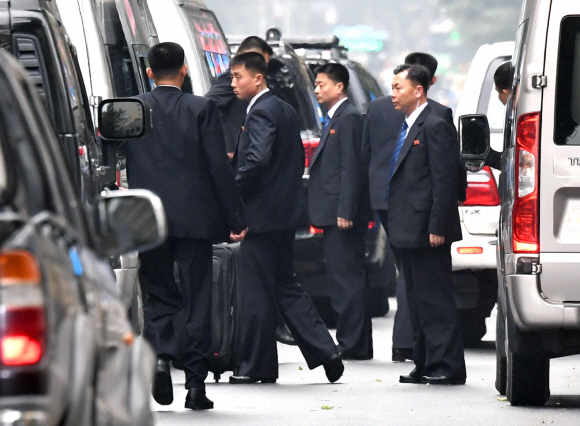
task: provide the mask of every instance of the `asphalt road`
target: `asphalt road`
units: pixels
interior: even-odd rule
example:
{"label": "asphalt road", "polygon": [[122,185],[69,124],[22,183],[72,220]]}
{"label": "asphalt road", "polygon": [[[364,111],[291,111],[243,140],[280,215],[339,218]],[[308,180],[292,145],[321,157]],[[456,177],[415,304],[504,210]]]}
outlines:
{"label": "asphalt road", "polygon": [[184,408],[185,391],[183,373],[175,370],[173,376],[175,400],[171,406],[161,406],[152,401],[156,414],[157,425],[168,426],[193,425],[250,425],[254,426],[303,425],[398,425],[511,425],[578,425],[580,421],[580,356],[567,357],[551,361],[551,397],[545,407],[512,407],[494,389],[495,371],[495,317],[488,319],[488,332],[480,349],[466,349],[467,384],[463,386],[436,386],[405,384],[398,384],[399,375],[409,373],[414,366],[410,363],[391,363],[391,341],[394,309],[385,317],[372,320],[375,358],[370,361],[345,361],[345,373],[338,383],[328,384],[322,367],[309,371],[298,348],[279,344],[280,378],[276,384],[228,385],[228,372],[217,385],[209,376],[207,384],[207,395],[216,403],[213,410],[194,412]]}

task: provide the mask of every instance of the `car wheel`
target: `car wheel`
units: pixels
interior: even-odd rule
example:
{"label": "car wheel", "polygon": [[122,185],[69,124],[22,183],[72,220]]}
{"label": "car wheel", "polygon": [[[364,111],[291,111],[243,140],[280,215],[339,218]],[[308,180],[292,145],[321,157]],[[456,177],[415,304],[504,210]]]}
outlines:
{"label": "car wheel", "polygon": [[498,307],[496,330],[496,373],[495,386],[498,392],[502,395],[506,395],[507,377],[507,363],[505,339],[505,321],[504,316],[500,307]]}
{"label": "car wheel", "polygon": [[506,347],[507,351],[507,372],[506,395],[512,406],[543,406],[550,396],[549,383],[550,360],[543,350],[540,342],[538,333],[530,332],[521,332],[515,323],[508,304],[507,319],[506,323],[507,341]]}

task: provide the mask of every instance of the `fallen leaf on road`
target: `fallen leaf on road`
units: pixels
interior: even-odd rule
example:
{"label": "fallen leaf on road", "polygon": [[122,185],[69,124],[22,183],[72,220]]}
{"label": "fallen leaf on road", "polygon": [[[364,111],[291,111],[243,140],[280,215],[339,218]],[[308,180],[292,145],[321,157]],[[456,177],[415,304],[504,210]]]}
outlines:
{"label": "fallen leaf on road", "polygon": [[376,379],[376,382],[382,382],[382,380],[378,379]]}
{"label": "fallen leaf on road", "polygon": [[501,397],[495,398],[499,401],[505,402],[508,401],[508,398],[504,396],[505,397]]}
{"label": "fallen leaf on road", "polygon": [[333,406],[322,405],[321,409],[326,410],[330,410],[334,408]]}
{"label": "fallen leaf on road", "polygon": [[303,370],[304,369],[300,366],[299,365],[299,370]]}

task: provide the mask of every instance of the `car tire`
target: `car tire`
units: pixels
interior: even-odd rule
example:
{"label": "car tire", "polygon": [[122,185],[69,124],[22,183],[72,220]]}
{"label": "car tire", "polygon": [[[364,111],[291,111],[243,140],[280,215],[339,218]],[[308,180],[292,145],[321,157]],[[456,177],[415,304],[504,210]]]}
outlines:
{"label": "car tire", "polygon": [[532,332],[523,332],[518,329],[508,304],[506,327],[507,339],[506,349],[507,353],[507,372],[506,395],[512,406],[543,406],[550,396],[549,381],[550,360],[542,348],[538,333]]}

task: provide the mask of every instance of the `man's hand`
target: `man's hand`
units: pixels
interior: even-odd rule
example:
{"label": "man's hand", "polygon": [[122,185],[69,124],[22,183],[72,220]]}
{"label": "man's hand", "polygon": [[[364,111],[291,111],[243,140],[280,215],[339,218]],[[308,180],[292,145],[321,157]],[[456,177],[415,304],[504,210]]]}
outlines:
{"label": "man's hand", "polygon": [[344,230],[352,228],[353,224],[353,221],[338,217],[337,220],[337,225],[340,229]]}
{"label": "man's hand", "polygon": [[239,234],[234,234],[233,230],[230,234],[230,239],[234,242],[238,242],[243,241],[248,231],[248,228],[246,228]]}
{"label": "man's hand", "polygon": [[431,247],[437,247],[443,244],[445,240],[445,237],[443,236],[439,236],[434,234],[430,234],[430,243]]}

